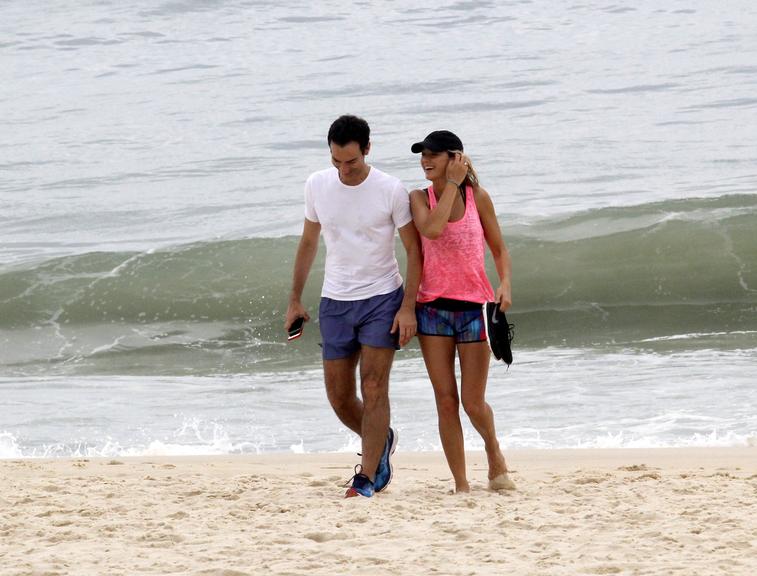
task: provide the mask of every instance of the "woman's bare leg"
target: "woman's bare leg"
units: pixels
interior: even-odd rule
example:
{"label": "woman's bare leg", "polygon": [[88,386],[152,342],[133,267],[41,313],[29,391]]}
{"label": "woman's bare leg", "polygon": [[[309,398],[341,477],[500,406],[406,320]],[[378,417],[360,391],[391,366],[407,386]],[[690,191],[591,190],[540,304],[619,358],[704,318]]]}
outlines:
{"label": "woman's bare leg", "polygon": [[474,427],[483,438],[489,467],[488,478],[492,480],[507,472],[507,465],[496,435],[493,411],[485,399],[485,395],[488,377],[490,353],[487,342],[476,343],[462,343],[457,345],[461,367],[461,393],[463,406]]}
{"label": "woman's bare leg", "polygon": [[455,349],[454,339],[450,337],[418,335],[426,367],[434,390],[437,408],[439,433],[446,459],[454,479],[456,492],[468,492],[470,488],[466,476],[464,442],[463,433],[459,412],[459,399],[454,367]]}

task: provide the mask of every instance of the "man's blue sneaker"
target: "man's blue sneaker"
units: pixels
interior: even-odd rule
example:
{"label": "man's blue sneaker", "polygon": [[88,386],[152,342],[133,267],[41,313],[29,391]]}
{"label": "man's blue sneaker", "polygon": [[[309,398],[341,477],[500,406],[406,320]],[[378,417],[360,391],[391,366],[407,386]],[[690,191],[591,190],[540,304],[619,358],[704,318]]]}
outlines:
{"label": "man's blue sneaker", "polygon": [[362,473],[362,468],[359,464],[355,466],[355,474],[351,480],[351,484],[345,494],[345,498],[355,497],[359,495],[366,497],[372,497],[374,493],[374,484],[366,475]]}
{"label": "man's blue sneaker", "polygon": [[374,488],[375,492],[381,492],[388,486],[392,479],[393,473],[393,468],[390,459],[396,448],[398,437],[396,432],[390,426],[388,433],[384,449],[374,479]]}

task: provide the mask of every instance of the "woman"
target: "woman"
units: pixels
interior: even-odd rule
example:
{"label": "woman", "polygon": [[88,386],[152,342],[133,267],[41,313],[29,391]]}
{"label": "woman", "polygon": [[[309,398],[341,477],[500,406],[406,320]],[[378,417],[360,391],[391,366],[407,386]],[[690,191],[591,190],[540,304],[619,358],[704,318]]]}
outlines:
{"label": "woman", "polygon": [[[493,411],[485,400],[490,354],[485,330],[482,303],[495,300],[503,311],[511,306],[511,263],[489,195],[480,185],[469,158],[463,154],[463,144],[456,135],[448,131],[436,131],[411,146],[412,153],[421,153],[421,166],[431,185],[428,189],[412,191],[410,197],[413,220],[422,238],[423,268],[416,309],[419,339],[424,359],[435,392],[440,436],[445,455],[454,478],[456,492],[470,492],[466,472],[463,432],[459,412],[460,397],[465,411],[484,441],[489,467],[489,489],[515,489],[496,436]],[[485,272],[485,242],[491,251],[500,280],[498,288],[494,292]],[[460,359],[461,383],[459,396],[455,373],[455,352]]]}

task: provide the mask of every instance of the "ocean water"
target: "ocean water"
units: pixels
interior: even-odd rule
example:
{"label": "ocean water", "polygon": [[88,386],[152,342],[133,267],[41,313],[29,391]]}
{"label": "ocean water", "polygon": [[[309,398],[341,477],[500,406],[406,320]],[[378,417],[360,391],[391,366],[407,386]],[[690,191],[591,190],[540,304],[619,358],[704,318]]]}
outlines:
{"label": "ocean water", "polygon": [[[370,163],[401,178],[409,189],[425,185],[410,144],[434,129],[449,128],[460,135],[493,199],[513,260],[515,363],[508,369],[493,362],[488,394],[505,448],[757,445],[757,52],[757,7],[744,1],[717,7],[708,2],[634,3],[441,2],[432,11],[420,2],[344,3],[184,2],[79,2],[64,5],[14,1],[0,3],[0,377],[0,457],[355,451],[359,442],[334,418],[323,393],[316,322],[295,343],[287,344],[281,330],[293,259],[303,216],[303,183],[308,174],[329,164],[325,135],[331,121],[343,112],[363,115],[373,126]],[[393,420],[401,435],[400,450],[439,450],[433,398],[416,342],[397,354],[391,387]],[[323,271],[322,248],[305,291],[305,302],[315,312]],[[468,447],[481,448],[479,437],[466,425]]]}

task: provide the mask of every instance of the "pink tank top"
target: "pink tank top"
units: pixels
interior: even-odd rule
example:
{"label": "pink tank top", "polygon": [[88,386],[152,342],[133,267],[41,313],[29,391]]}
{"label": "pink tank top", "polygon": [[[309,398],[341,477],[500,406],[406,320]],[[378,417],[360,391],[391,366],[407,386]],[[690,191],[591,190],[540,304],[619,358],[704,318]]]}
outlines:
{"label": "pink tank top", "polygon": [[[421,281],[417,297],[418,302],[429,302],[439,298],[445,298],[480,303],[494,300],[494,293],[485,270],[485,239],[471,186],[466,186],[465,215],[458,221],[448,222],[440,236],[434,240],[421,236],[423,259],[423,267]],[[428,188],[429,205],[432,210],[436,207],[437,201],[432,187]]]}

